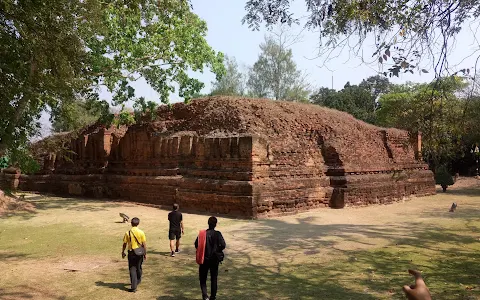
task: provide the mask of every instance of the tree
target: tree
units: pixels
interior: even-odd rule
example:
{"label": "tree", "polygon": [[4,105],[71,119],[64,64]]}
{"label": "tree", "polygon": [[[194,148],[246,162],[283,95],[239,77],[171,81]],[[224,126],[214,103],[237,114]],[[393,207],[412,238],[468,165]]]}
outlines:
{"label": "tree", "polygon": [[464,150],[470,150],[471,146],[476,143],[480,142],[480,97],[476,96],[470,98],[462,99],[462,103],[464,108],[462,122],[464,126],[465,130],[468,134],[464,136],[463,141],[464,139],[464,144],[469,148]]}
{"label": "tree", "polygon": [[363,88],[370,91],[371,95],[376,101],[380,95],[388,93],[391,87],[391,83],[389,82],[388,78],[378,75],[374,76],[371,76],[366,79],[362,80],[362,81],[359,85],[359,87]]}
{"label": "tree", "polygon": [[280,29],[280,33],[276,34],[277,38],[271,35],[265,37],[265,41],[260,46],[261,52],[258,59],[250,70],[247,85],[252,96],[264,98],[265,97],[272,98],[276,100],[295,100],[302,101],[308,99],[309,90],[309,86],[301,72],[297,68],[296,64],[293,60],[292,50],[288,48],[290,40],[288,35]]}
{"label": "tree", "polygon": [[[82,73],[87,54],[80,38],[79,25],[81,19],[86,14],[81,10],[90,8],[86,2],[75,5],[69,5],[67,1],[2,1],[0,5],[0,47],[1,51],[0,74],[1,107],[0,112],[0,152],[7,150],[18,152],[24,151],[26,142],[30,136],[37,132],[39,127],[36,121],[39,117],[41,112],[47,105],[54,106],[58,105],[58,99],[68,99],[73,98],[74,91],[79,90],[84,86]],[[98,24],[96,12],[92,7],[90,25],[93,29]]]}
{"label": "tree", "polygon": [[[131,115],[133,114],[129,113],[127,117],[129,123],[138,122],[136,123],[143,121],[144,119],[150,122],[154,120],[155,119],[157,115],[156,114],[158,108],[158,104],[156,102],[152,101],[147,101],[144,97],[140,97],[136,102],[134,105],[134,120],[133,120],[129,117],[128,116],[133,116]],[[123,108],[121,113],[125,111]],[[123,118],[125,116],[119,115]]]}
{"label": "tree", "polygon": [[143,77],[160,95],[160,100],[167,104],[169,95],[178,84],[178,94],[186,100],[203,88],[203,83],[187,75],[188,70],[199,71],[208,66],[219,78],[225,70],[222,63],[223,55],[212,50],[205,40],[207,29],[206,23],[193,13],[188,0],[172,0],[94,1],[41,0],[37,1],[1,1],[0,6],[0,89],[1,93],[0,126],[0,152],[25,152],[28,139],[39,130],[38,120],[41,112],[49,107],[53,111],[61,111],[80,95],[93,107],[102,111],[104,121],[112,121],[108,103],[99,99],[98,92],[103,85],[113,94],[113,104],[117,105],[136,98],[131,82]]}
{"label": "tree", "polygon": [[312,87],[310,83],[308,82],[307,78],[307,74],[303,73],[300,78],[299,76],[295,81],[294,84],[289,88],[285,97],[285,100],[290,101],[296,101],[305,103],[309,103],[310,102],[309,97],[311,93]]}
{"label": "tree", "polygon": [[335,98],[337,92],[336,90],[325,87],[320,87],[316,92],[311,95],[310,99],[312,103],[319,105],[333,108],[334,102],[336,101]]}
{"label": "tree", "polygon": [[129,83],[142,77],[160,94],[160,100],[164,103],[168,103],[169,94],[176,91],[175,84],[179,86],[178,90],[179,96],[187,100],[194,94],[202,89],[204,84],[186,74],[188,70],[197,71],[203,71],[204,67],[209,67],[219,78],[224,74],[223,54],[214,52],[206,42],[207,24],[192,12],[189,2],[185,0],[137,1],[124,5],[124,1],[115,1],[106,7],[107,11],[103,17],[107,20],[108,30],[104,30],[101,38],[91,36],[87,45],[96,54],[95,58],[94,71],[98,84],[102,84],[115,94],[113,98],[115,103],[123,103],[128,100],[135,99],[134,89]]}
{"label": "tree", "polygon": [[[420,60],[427,58],[432,62],[436,77],[446,76],[450,71],[448,61],[448,57],[451,52],[457,36],[464,25],[480,16],[480,2],[471,0],[463,1],[423,0],[368,1],[364,0],[357,1],[337,0],[304,0],[309,14],[303,27],[311,30],[319,31],[321,40],[319,56],[324,55],[328,58],[332,50],[346,47],[356,55],[366,42],[375,41],[376,50],[374,54],[375,60],[382,64],[387,61],[391,63],[390,67],[384,75],[398,76],[400,72],[427,71],[419,68]],[[245,8],[247,13],[241,22],[248,24],[250,28],[259,29],[261,23],[265,22],[269,26],[277,24],[300,24],[300,20],[291,10],[292,0],[277,1],[265,0],[247,0]],[[471,39],[475,46],[473,54],[480,52],[480,46],[475,37],[475,32],[471,32]]]}
{"label": "tree", "polygon": [[376,77],[369,77],[359,85],[351,85],[348,81],[342,90],[337,92],[338,91],[323,87],[313,94],[310,99],[313,103],[350,113],[356,118],[372,124],[376,123],[376,117],[375,113],[377,105],[376,100],[381,91],[385,90],[387,85],[389,85],[387,78],[386,81],[380,80]]}
{"label": "tree", "polygon": [[468,86],[457,93],[462,102],[463,110],[462,124],[466,133],[463,138],[463,142],[466,147],[465,151],[468,152],[470,151],[473,144],[480,142],[480,122],[477,121],[480,119],[480,79],[476,77],[468,81]]}
{"label": "tree", "polygon": [[270,97],[271,93],[270,89],[271,89],[270,83],[268,79],[262,76],[265,75],[260,64],[257,61],[254,66],[249,69],[248,75],[248,79],[246,84],[248,89],[248,95],[251,97],[265,98]]}
{"label": "tree", "polygon": [[441,185],[443,192],[447,192],[447,187],[454,184],[454,181],[452,176],[448,171],[447,167],[443,165],[438,167],[435,173],[435,183]]}
{"label": "tree", "polygon": [[459,77],[449,77],[441,80],[436,80],[429,84],[408,84],[393,87],[391,92],[380,97],[380,107],[377,111],[377,118],[379,125],[404,129],[413,133],[422,132],[422,150],[424,159],[431,164],[433,171],[437,166],[448,164],[457,156],[460,149],[461,141],[465,131],[462,125],[462,100],[458,99],[455,92],[465,86],[464,80]]}
{"label": "tree", "polygon": [[78,99],[78,100],[70,102],[63,102],[60,107],[53,107],[52,109],[50,121],[52,122],[52,132],[62,132],[73,131],[94,123],[99,119],[101,115],[101,111],[95,111],[87,107],[87,103],[82,99]]}
{"label": "tree", "polygon": [[245,75],[240,71],[237,63],[234,57],[225,56],[224,64],[225,68],[225,74],[221,78],[216,80],[217,81],[212,82],[213,87],[210,95],[224,95],[239,96],[244,95],[245,89]]}

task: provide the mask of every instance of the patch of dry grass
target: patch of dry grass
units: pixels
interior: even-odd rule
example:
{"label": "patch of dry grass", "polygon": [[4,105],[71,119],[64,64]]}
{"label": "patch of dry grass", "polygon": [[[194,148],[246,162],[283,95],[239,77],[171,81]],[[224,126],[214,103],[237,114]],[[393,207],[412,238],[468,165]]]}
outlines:
{"label": "patch of dry grass", "polygon": [[0,189],[0,217],[4,215],[11,215],[26,212],[31,213],[35,211],[35,208],[33,204],[29,202],[24,201],[21,199],[13,197],[11,197],[5,194],[3,190]]}
{"label": "patch of dry grass", "polygon": [[[448,192],[395,204],[338,210],[322,209],[291,216],[253,221],[219,218],[219,228],[227,241],[226,260],[221,266],[219,281],[219,299],[404,299],[400,287],[413,281],[405,270],[413,267],[422,271],[435,299],[473,299],[480,295],[480,188],[471,184],[462,186],[451,187]],[[117,299],[133,297],[125,291],[129,283],[126,260],[121,259],[121,238],[130,225],[122,223],[118,213],[123,212],[141,219],[140,227],[146,231],[149,249],[148,260],[144,264],[144,279],[135,297],[139,299],[200,299],[193,243],[199,229],[206,227],[208,215],[184,214],[186,233],[182,239],[183,251],[173,259],[168,256],[167,221],[168,211],[126,203],[29,195],[26,199],[37,207],[35,213],[16,215],[0,219],[0,267],[8,276],[0,276],[0,299],[34,298],[39,299]],[[447,212],[452,202],[457,202],[458,206],[456,213]]]}

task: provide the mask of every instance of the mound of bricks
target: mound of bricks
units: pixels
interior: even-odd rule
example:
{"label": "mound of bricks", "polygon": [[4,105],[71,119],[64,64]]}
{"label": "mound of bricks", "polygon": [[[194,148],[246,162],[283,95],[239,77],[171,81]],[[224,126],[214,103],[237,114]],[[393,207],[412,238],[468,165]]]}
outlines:
{"label": "mound of bricks", "polygon": [[346,113],[310,104],[219,96],[193,100],[190,104],[177,103],[171,106],[162,106],[158,109],[156,121],[147,121],[125,128],[107,128],[92,125],[70,141],[69,151],[65,154],[45,153],[43,171],[35,175],[4,174],[3,181],[15,179],[20,189],[72,195],[117,198],[169,207],[173,202],[179,203],[183,210],[201,211],[253,218],[287,214],[320,207],[342,208],[346,206],[390,203],[412,196],[435,194],[433,174],[421,160],[421,135],[411,135],[402,130],[380,128],[360,121]]}

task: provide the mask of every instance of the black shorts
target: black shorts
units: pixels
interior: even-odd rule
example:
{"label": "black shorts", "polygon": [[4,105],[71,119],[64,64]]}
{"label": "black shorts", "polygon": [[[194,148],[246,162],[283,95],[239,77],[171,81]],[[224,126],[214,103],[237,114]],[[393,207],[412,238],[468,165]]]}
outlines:
{"label": "black shorts", "polygon": [[169,230],[169,240],[176,240],[174,239],[179,240],[181,237],[181,230]]}

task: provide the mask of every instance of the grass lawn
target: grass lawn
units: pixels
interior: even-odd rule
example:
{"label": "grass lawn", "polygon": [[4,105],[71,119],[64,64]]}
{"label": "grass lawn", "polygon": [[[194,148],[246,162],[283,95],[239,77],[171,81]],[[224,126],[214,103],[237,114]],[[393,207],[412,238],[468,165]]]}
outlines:
{"label": "grass lawn", "polygon": [[[296,215],[265,220],[243,220],[219,218],[218,230],[222,231],[227,244],[226,260],[220,267],[218,299],[405,299],[400,287],[414,282],[407,272],[408,267],[422,271],[434,299],[480,299],[480,187],[465,184],[449,188],[448,192],[389,205],[337,210],[321,209]],[[0,279],[0,299],[201,299],[193,244],[199,229],[206,227],[208,215],[184,214],[186,229],[181,253],[174,258],[169,257],[167,211],[129,203],[27,195],[27,200],[37,205],[34,213],[18,213],[0,218],[0,269],[4,272]],[[126,259],[121,258],[122,236],[131,226],[120,222],[119,211],[141,219],[140,227],[147,233],[148,259],[144,264],[144,278],[136,294],[128,293],[129,281]],[[457,202],[458,206],[456,213],[447,212],[452,202]]]}

